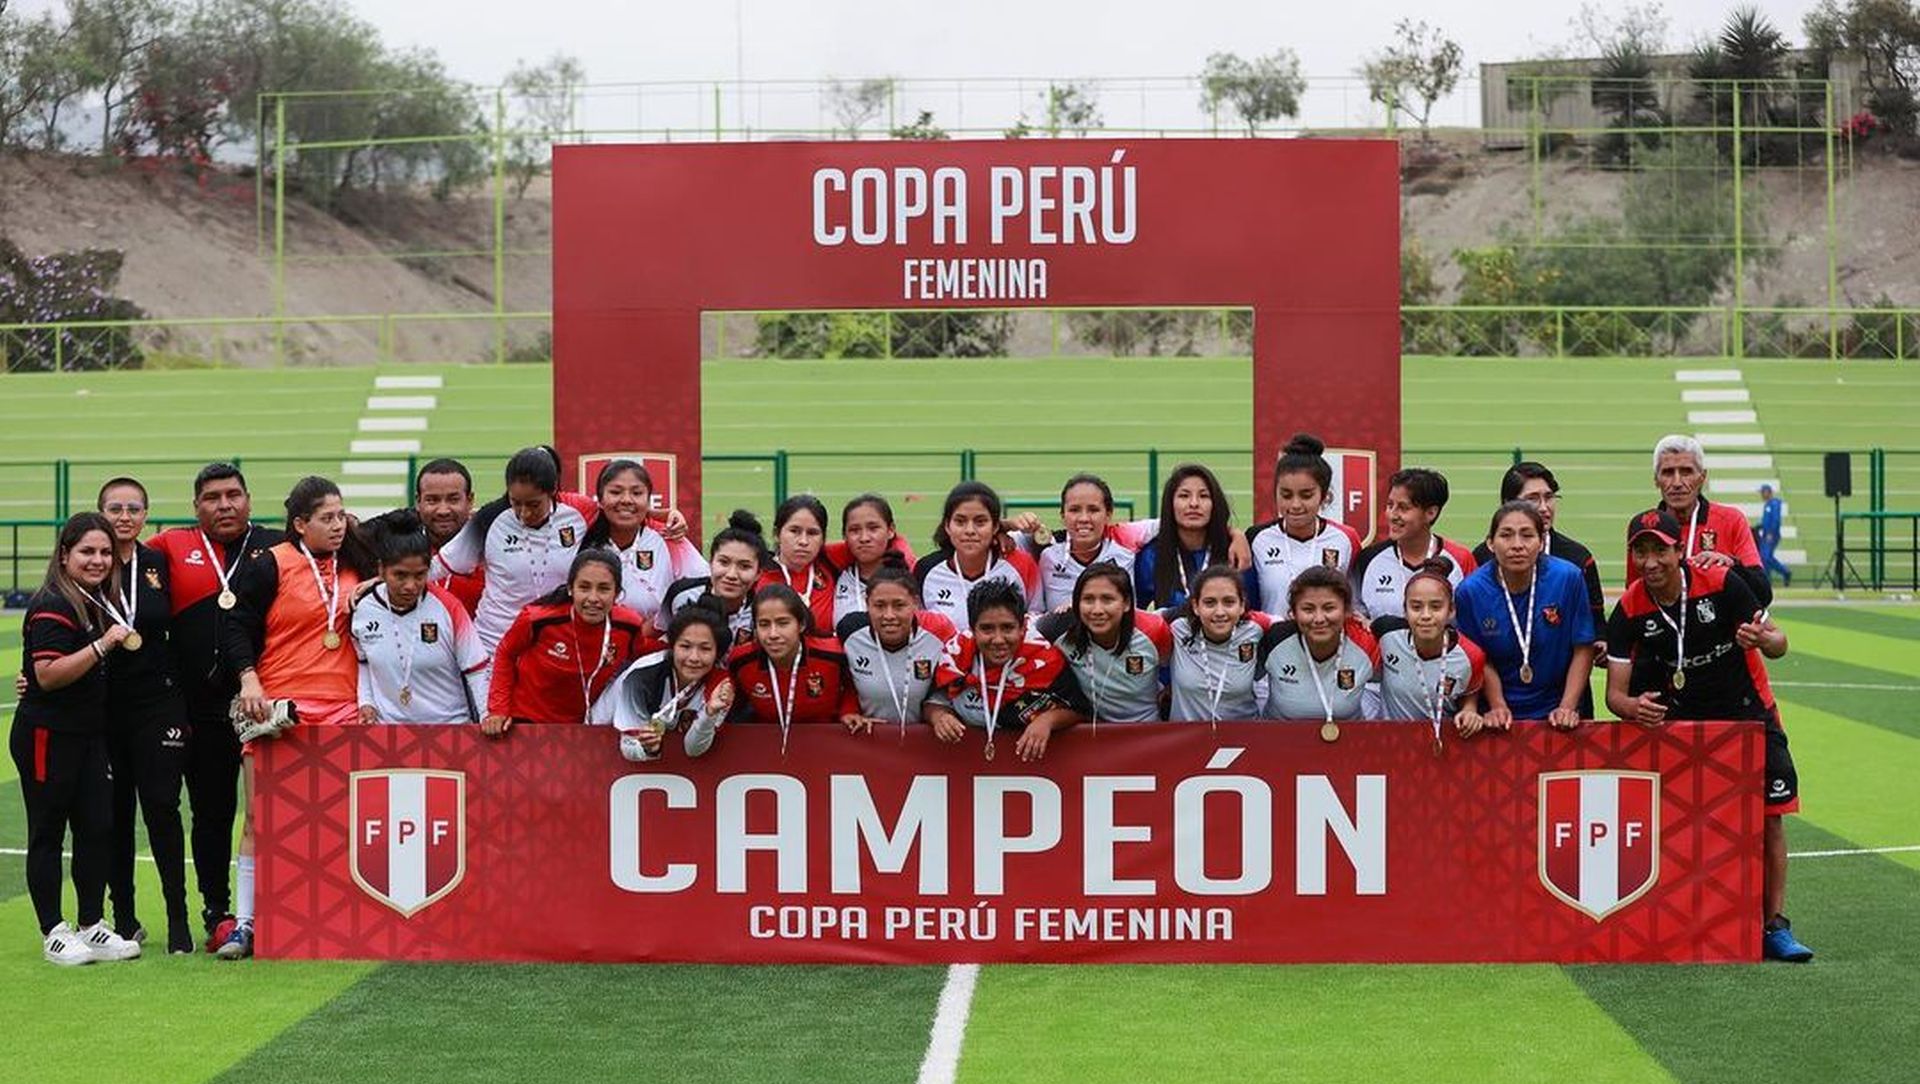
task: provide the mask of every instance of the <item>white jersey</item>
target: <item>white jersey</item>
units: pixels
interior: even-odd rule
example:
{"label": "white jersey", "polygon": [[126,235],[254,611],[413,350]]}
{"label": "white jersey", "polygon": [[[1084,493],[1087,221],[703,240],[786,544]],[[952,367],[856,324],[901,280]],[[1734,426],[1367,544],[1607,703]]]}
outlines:
{"label": "white jersey", "polygon": [[1351,620],[1334,655],[1323,661],[1313,661],[1304,639],[1293,623],[1276,623],[1269,628],[1261,640],[1260,653],[1268,691],[1263,711],[1264,718],[1309,721],[1355,720],[1373,717],[1378,711],[1378,693],[1369,693],[1366,687],[1376,679],[1379,652],[1371,633],[1356,620]]}
{"label": "white jersey", "polygon": [[1069,614],[1050,614],[1039,622],[1039,631],[1065,656],[1091,709],[1089,718],[1095,722],[1148,722],[1160,720],[1161,666],[1166,663],[1173,645],[1166,621],[1156,613],[1136,610],[1128,640],[1112,651],[1091,643],[1084,651],[1073,647],[1066,636],[1073,622]]}
{"label": "white jersey", "polygon": [[695,546],[684,539],[671,543],[653,528],[643,526],[629,547],[616,547],[609,541],[606,547],[620,558],[622,573],[622,594],[620,602],[639,613],[658,628],[664,628],[666,621],[663,611],[668,590],[675,582],[684,578],[706,576],[710,571],[708,563]]}
{"label": "white jersey", "polygon": [[722,720],[708,712],[709,696],[728,679],[724,670],[716,667],[698,688],[679,689],[671,664],[671,649],[660,649],[640,656],[604,689],[589,712],[588,723],[613,726],[624,734],[640,730],[658,721],[682,733],[683,749],[688,756],[701,756],[709,749]]}
{"label": "white jersey", "polygon": [[1043,593],[1043,609],[1052,611],[1071,605],[1074,587],[1079,577],[1091,563],[1111,562],[1131,575],[1138,551],[1158,535],[1158,520],[1150,520],[1116,524],[1109,527],[1098,551],[1091,562],[1082,562],[1073,556],[1070,541],[1056,541],[1044,548],[1038,558],[1039,575]]}
{"label": "white jersey", "polygon": [[1017,587],[1026,601],[1028,613],[1042,612],[1043,593],[1040,587],[1037,565],[1025,553],[1017,552],[1001,557],[993,557],[985,571],[978,577],[970,579],[959,572],[951,551],[942,550],[923,558],[914,571],[921,587],[922,603],[925,608],[946,617],[959,632],[971,629],[966,607],[968,593],[977,583],[991,579],[1003,580]]}
{"label": "white jersey", "polygon": [[430,584],[416,605],[401,614],[391,609],[385,584],[378,584],[351,608],[349,626],[358,659],[359,704],[373,707],[382,723],[475,723],[486,702],[490,657],[479,641],[474,624],[456,598],[439,584]]}
{"label": "white jersey", "polygon": [[896,723],[922,723],[922,707],[935,681],[936,669],[956,631],[944,616],[923,610],[916,615],[916,627],[904,646],[891,652],[881,645],[866,613],[855,613],[840,623],[836,630],[859,698],[861,715]]}
{"label": "white jersey", "polygon": [[[1396,542],[1385,540],[1368,546],[1357,554],[1349,570],[1355,609],[1364,616],[1372,618],[1404,616],[1404,600],[1407,583],[1420,569],[1420,563],[1410,566],[1402,559]],[[1427,559],[1444,556],[1452,566],[1448,576],[1448,581],[1456,587],[1477,567],[1471,552],[1454,542],[1433,534],[1429,542]]]}
{"label": "white jersey", "polygon": [[1445,649],[1436,659],[1422,659],[1413,646],[1410,630],[1397,618],[1384,618],[1373,623],[1379,646],[1382,714],[1387,719],[1429,722],[1436,716],[1448,721],[1458,712],[1463,701],[1481,687],[1485,657],[1478,647],[1449,628]]}
{"label": "white jersey", "polygon": [[[717,611],[724,608],[718,598],[710,598],[711,582],[708,574],[673,582],[664,593],[660,629],[664,632],[672,617],[680,608],[706,598]],[[744,604],[725,617],[728,628],[733,637],[732,647],[752,640],[752,606]],[[722,657],[727,653],[724,648],[721,652]]]}
{"label": "white jersey", "polygon": [[1331,568],[1345,576],[1359,547],[1359,535],[1347,525],[1321,518],[1317,532],[1307,540],[1296,539],[1285,531],[1277,519],[1248,528],[1246,535],[1251,550],[1253,578],[1257,580],[1258,589],[1253,600],[1256,609],[1270,614],[1283,615],[1290,612],[1289,590],[1295,578],[1308,568],[1319,566]]}
{"label": "white jersey", "polygon": [[1175,618],[1169,626],[1173,647],[1170,663],[1171,721],[1210,722],[1257,719],[1266,689],[1258,656],[1259,644],[1271,622],[1266,614],[1253,611],[1237,624],[1223,643],[1215,643],[1205,637],[1196,618],[1184,614]]}
{"label": "white jersey", "polygon": [[485,585],[474,619],[483,645],[490,654],[524,607],[560,586],[592,520],[599,514],[592,498],[563,492],[557,495],[551,516],[536,528],[522,524],[503,498],[485,505],[441,550],[432,565],[432,578],[438,582],[485,566]]}

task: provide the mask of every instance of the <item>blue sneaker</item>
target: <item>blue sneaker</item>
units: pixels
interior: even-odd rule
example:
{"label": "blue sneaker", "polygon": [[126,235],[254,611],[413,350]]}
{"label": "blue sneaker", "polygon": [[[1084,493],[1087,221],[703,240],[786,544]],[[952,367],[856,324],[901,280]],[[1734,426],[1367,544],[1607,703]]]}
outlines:
{"label": "blue sneaker", "polygon": [[235,924],[232,930],[215,952],[216,957],[225,960],[238,960],[252,957],[254,953],[254,933],[251,921]]}
{"label": "blue sneaker", "polygon": [[1766,959],[1797,963],[1809,962],[1813,957],[1813,951],[1797,940],[1791,931],[1790,923],[1782,916],[1777,927],[1766,929],[1763,933],[1763,957]]}

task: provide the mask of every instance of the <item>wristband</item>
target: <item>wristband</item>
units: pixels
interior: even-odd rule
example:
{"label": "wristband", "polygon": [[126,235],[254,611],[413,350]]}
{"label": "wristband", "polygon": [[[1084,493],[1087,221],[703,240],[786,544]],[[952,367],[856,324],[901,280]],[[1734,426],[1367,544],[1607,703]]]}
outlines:
{"label": "wristband", "polygon": [[103,662],[106,660],[106,655],[97,639],[89,644],[98,661]]}

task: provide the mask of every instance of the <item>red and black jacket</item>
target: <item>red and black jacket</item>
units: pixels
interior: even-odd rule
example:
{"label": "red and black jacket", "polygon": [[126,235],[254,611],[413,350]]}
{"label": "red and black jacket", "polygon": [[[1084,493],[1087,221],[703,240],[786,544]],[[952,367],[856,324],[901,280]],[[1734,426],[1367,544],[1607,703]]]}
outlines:
{"label": "red and black jacket", "polygon": [[[487,714],[506,716],[518,722],[551,723],[585,723],[592,702],[637,656],[666,646],[649,638],[648,624],[636,610],[615,605],[605,624],[588,624],[575,618],[570,602],[531,604],[523,608],[498,645],[488,695]],[[605,653],[596,657],[605,641]],[[590,686],[583,691],[583,678]]]}
{"label": "red and black jacket", "polygon": [[794,688],[791,723],[837,723],[843,715],[859,713],[858,697],[841,644],[831,637],[807,636],[803,640],[799,674],[795,676],[790,668],[775,667],[758,643],[741,644],[729,654],[726,662],[737,692],[728,721],[779,724],[780,718],[775,691],[784,705],[789,687]]}

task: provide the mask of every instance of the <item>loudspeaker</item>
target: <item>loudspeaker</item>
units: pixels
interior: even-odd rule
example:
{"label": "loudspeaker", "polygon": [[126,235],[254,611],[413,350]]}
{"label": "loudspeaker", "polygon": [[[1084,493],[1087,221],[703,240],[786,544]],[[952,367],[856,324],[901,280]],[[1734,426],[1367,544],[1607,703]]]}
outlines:
{"label": "loudspeaker", "polygon": [[1851,456],[1849,452],[1828,452],[1824,458],[1824,478],[1825,496],[1832,498],[1851,497]]}

